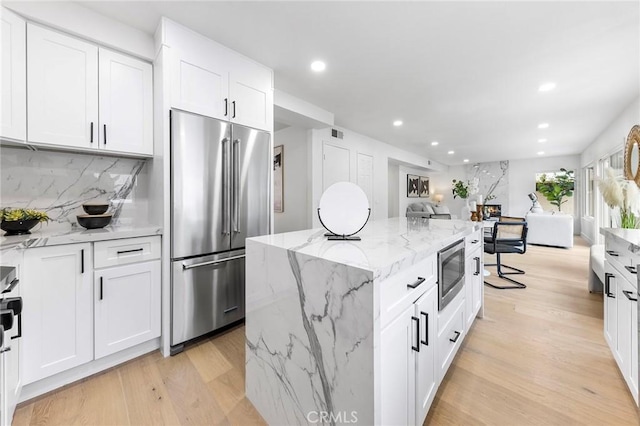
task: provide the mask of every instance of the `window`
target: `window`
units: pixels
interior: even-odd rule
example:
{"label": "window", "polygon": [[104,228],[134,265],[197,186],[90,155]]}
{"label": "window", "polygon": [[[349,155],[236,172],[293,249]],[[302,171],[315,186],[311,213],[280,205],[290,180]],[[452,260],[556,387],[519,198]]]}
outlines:
{"label": "window", "polygon": [[590,217],[595,217],[595,182],[594,169],[592,166],[584,167],[585,196],[585,216]]}

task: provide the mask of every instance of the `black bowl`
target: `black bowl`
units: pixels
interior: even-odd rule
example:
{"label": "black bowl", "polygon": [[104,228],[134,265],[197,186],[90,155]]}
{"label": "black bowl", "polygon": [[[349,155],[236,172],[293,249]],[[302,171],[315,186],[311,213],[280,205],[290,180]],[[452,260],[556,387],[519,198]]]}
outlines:
{"label": "black bowl", "polygon": [[9,236],[13,235],[30,234],[30,229],[37,225],[40,221],[39,219],[27,219],[29,220],[5,221],[0,222],[0,229],[6,231],[5,235]]}
{"label": "black bowl", "polygon": [[83,227],[87,229],[95,229],[102,228],[108,225],[112,218],[112,214],[102,214],[100,215],[77,215],[77,220],[79,224]]}
{"label": "black bowl", "polygon": [[87,204],[83,204],[82,206],[85,212],[89,215],[101,215],[107,212],[108,208],[109,208],[109,204],[93,204],[89,203]]}

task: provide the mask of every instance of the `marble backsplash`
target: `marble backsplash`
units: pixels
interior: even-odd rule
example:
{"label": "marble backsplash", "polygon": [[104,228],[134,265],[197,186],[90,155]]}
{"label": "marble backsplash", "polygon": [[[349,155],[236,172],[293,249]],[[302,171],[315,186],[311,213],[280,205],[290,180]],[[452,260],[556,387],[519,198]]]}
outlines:
{"label": "marble backsplash", "polygon": [[76,215],[85,213],[80,205],[86,202],[107,201],[111,203],[110,211],[114,214],[111,224],[124,225],[133,225],[146,222],[148,215],[148,174],[145,160],[65,152],[43,151],[32,151],[24,148],[0,147],[0,207],[31,208],[45,211],[52,220],[44,226],[51,228],[67,228],[77,226]]}

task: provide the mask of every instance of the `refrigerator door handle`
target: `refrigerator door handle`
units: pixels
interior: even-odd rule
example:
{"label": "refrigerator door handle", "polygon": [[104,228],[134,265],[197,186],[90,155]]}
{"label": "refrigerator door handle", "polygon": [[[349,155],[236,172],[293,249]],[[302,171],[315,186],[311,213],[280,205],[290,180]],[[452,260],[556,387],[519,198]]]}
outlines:
{"label": "refrigerator door handle", "polygon": [[228,261],[240,259],[245,257],[244,253],[243,255],[234,256],[222,259],[204,262],[195,264],[189,265],[182,264],[183,270],[186,270],[195,268],[220,264],[224,263]]}
{"label": "refrigerator door handle", "polygon": [[240,160],[240,156],[239,147],[241,140],[236,138],[233,142],[233,154],[235,165],[234,163],[233,180],[233,191],[234,195],[233,206],[233,232],[240,232],[239,221],[240,221],[239,216],[240,193],[240,166],[241,168]]}
{"label": "refrigerator door handle", "polygon": [[229,148],[229,139],[225,137],[222,141],[223,161],[223,197],[224,203],[222,211],[223,224],[222,227],[222,234],[226,235],[230,235],[230,228],[229,207],[231,204],[231,191],[229,182],[231,173],[230,169],[231,163]]}

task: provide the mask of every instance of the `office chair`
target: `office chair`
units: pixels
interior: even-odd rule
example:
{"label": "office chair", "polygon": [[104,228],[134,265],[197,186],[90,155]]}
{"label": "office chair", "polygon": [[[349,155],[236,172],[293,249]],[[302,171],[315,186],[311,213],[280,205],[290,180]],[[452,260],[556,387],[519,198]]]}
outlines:
{"label": "office chair", "polygon": [[[513,283],[513,285],[499,286],[485,281],[485,284],[497,289],[521,289],[526,288],[526,285],[507,276],[512,275],[526,274],[523,270],[503,264],[501,261],[501,255],[510,253],[523,254],[526,252],[526,248],[527,222],[520,218],[515,218],[505,217],[505,219],[495,223],[490,235],[485,235],[484,242],[484,252],[488,254],[496,254],[496,264],[485,264],[485,266],[496,266],[498,277]],[[512,272],[504,272],[503,267],[511,271]]]}

